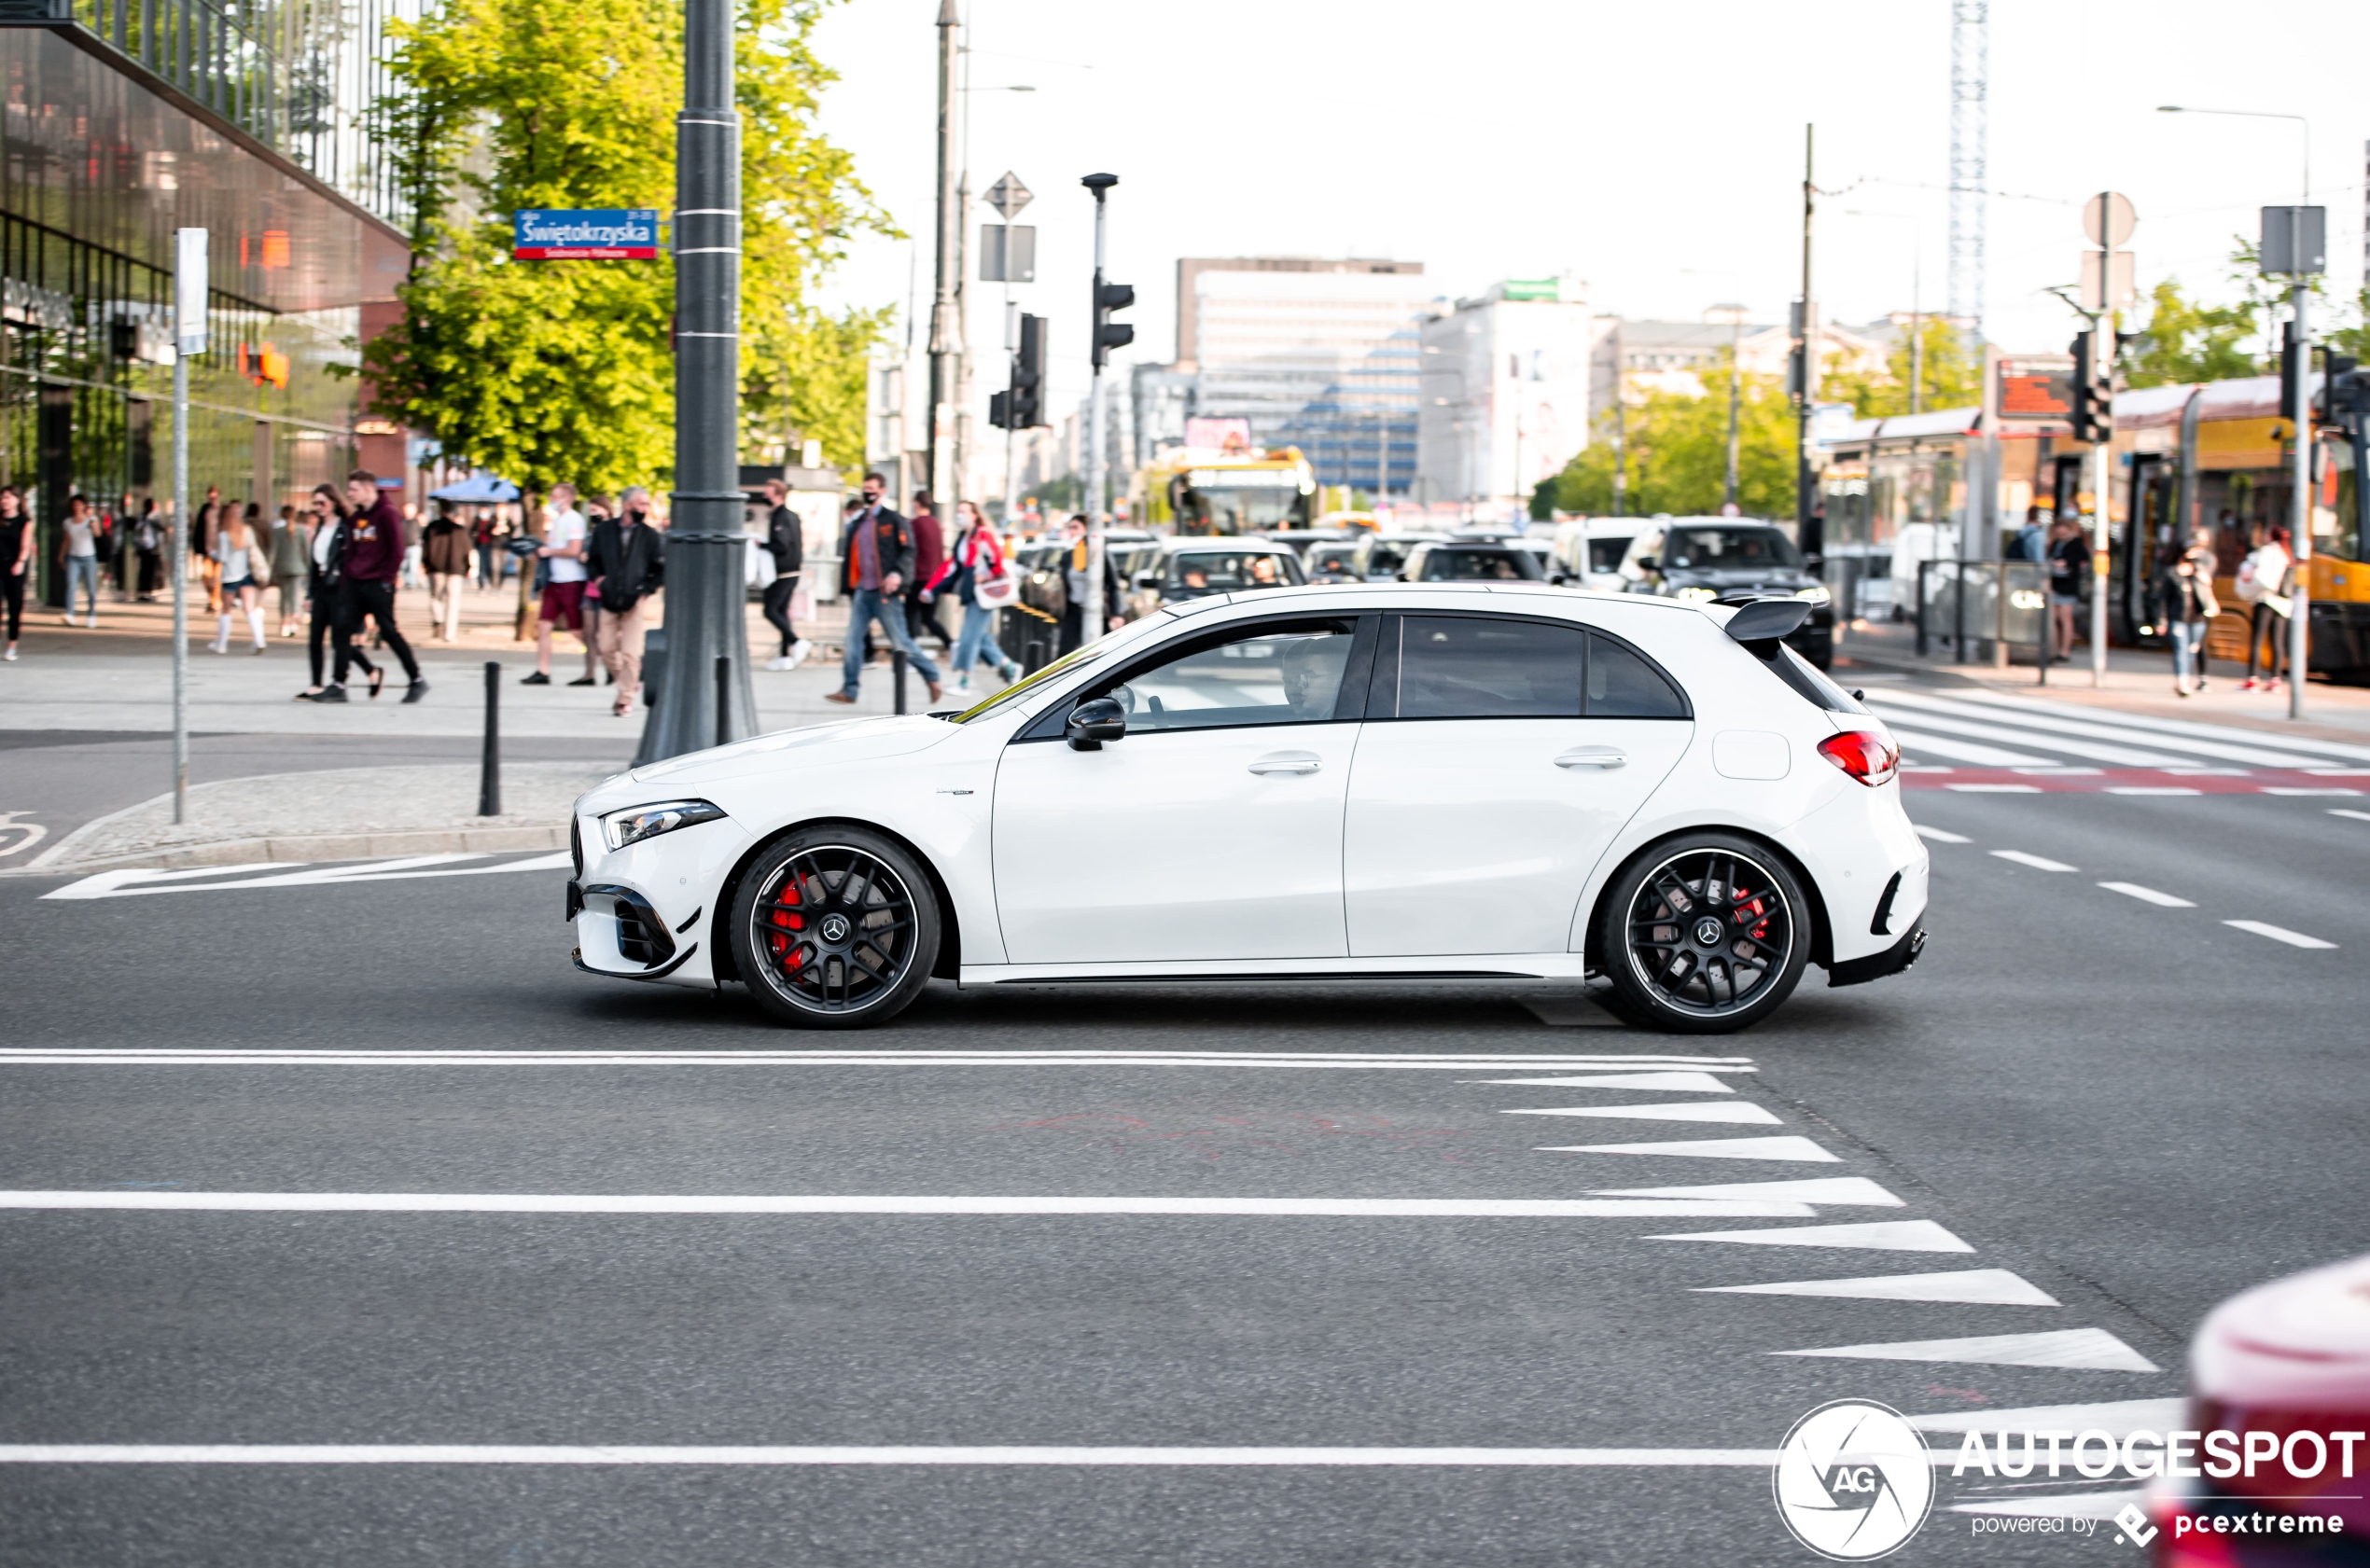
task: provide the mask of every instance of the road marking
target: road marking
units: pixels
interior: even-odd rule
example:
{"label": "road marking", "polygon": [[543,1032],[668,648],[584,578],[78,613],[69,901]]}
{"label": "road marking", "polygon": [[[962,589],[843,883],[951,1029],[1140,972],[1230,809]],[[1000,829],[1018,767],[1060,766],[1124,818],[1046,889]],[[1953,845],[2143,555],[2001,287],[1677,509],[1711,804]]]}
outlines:
{"label": "road marking", "polygon": [[1949,1511],[1957,1514],[2042,1518],[2088,1519],[2103,1520],[2116,1519],[2126,1507],[2145,1507],[2148,1494],[2140,1488],[2110,1492],[2029,1496],[2005,1500],[1949,1505]]}
{"label": "road marking", "polygon": [[1751,1294],[1926,1302],[2055,1307],[2062,1304],[2009,1270],[1973,1270],[1926,1273],[1776,1283],[1719,1287],[1695,1287],[1698,1293]]}
{"label": "road marking", "polygon": [[2360,797],[2363,792],[2359,788],[2345,787],[2260,786],[2259,793],[2278,797]]}
{"label": "road marking", "polygon": [[2032,784],[1990,783],[1945,784],[1944,789],[1961,793],[2035,794],[2043,793],[2042,786]]}
{"label": "road marking", "polygon": [[1670,1071],[1593,1076],[1539,1078],[1533,1077],[1471,1080],[1480,1084],[1536,1087],[1568,1087],[1708,1093],[1734,1093],[1733,1086],[1705,1071]]}
{"label": "road marking", "polygon": [[[735,1447],[436,1445],[97,1444],[0,1445],[0,1464],[81,1464],[367,1465],[371,1464],[644,1466],[862,1466],[866,1465],[1108,1466],[1768,1467],[1777,1462],[1779,1450],[1734,1449],[1357,1448],[1096,1446],[760,1446]],[[1946,1463],[1950,1456],[1936,1450],[1933,1463]]]}
{"label": "road marking", "polygon": [[[2370,762],[2370,748],[2314,739],[2298,739],[2244,728],[2162,718],[2093,708],[2053,701],[2013,697],[1986,690],[1960,690],[1959,700],[2022,714],[2037,714],[2109,724],[2123,729],[2150,732],[2138,738],[2178,735],[2266,748],[2277,752],[2346,757]],[[2291,766],[2306,765],[2301,757]]]}
{"label": "road marking", "polygon": [[1594,1196],[1638,1198],[1759,1200],[1782,1200],[1833,1206],[1903,1207],[1903,1200],[1867,1177],[1830,1177],[1780,1181],[1620,1189],[1594,1189]]}
{"label": "road marking", "polygon": [[2257,935],[2298,948],[2311,950],[2335,950],[2336,944],[2265,923],[2250,920],[2224,920],[2222,924]]}
{"label": "road marking", "polygon": [[2036,869],[2050,872],[2063,873],[2077,870],[2075,867],[2061,862],[2014,850],[1995,850],[1988,852],[1991,855]]}
{"label": "road marking", "polygon": [[1839,1158],[1803,1135],[1763,1137],[1583,1145],[1541,1146],[1535,1152],[1570,1152],[1685,1157],[1797,1162],[1840,1162]]}
{"label": "road marking", "polygon": [[1925,1433],[1947,1433],[1978,1430],[2044,1430],[2055,1427],[2104,1430],[2119,1440],[2136,1429],[2161,1432],[2182,1425],[2187,1414],[2187,1400],[2177,1397],[1940,1413],[1906,1416],[1910,1423]]}
{"label": "road marking", "polygon": [[2200,797],[2204,792],[2196,787],[2183,786],[2109,785],[2103,792],[2112,795],[2140,797]]}
{"label": "road marking", "polygon": [[1913,825],[1916,832],[1924,839],[1938,842],[1956,844],[1963,844],[1973,842],[1968,837],[1921,824]]}
{"label": "road marking", "polygon": [[460,864],[487,858],[478,853],[426,855],[392,860],[342,864],[229,881],[204,881],[170,880],[267,868],[267,863],[250,867],[208,867],[201,871],[161,872],[142,868],[99,872],[40,895],[47,900],[82,900],[188,891],[216,891],[300,886],[348,885],[429,877],[481,875],[558,869],[572,866],[572,856],[565,851],[490,865]]}
{"label": "road marking", "polygon": [[1796,1228],[1734,1230],[1654,1236],[1648,1240],[1705,1241],[1763,1245],[1807,1246],[1878,1250],[1971,1253],[1976,1249],[1932,1220],[1903,1220]]}
{"label": "road marking", "polygon": [[[1903,694],[1888,692],[1872,695],[1871,701],[1904,748],[1910,743],[1907,733],[1900,728],[1904,721],[1921,730],[1938,730],[1948,736],[2044,749],[2071,756],[2127,767],[2179,766],[2190,757],[2123,745],[2106,744],[2039,732],[2038,728],[2016,728],[1996,722],[1972,721],[1934,712],[1922,701],[1906,712]],[[1945,742],[1921,735],[1917,743],[1922,747],[1950,756],[1952,746],[1967,753],[1991,749],[1954,739]],[[2019,766],[2052,766],[2051,756],[2025,756]],[[1987,757],[1969,756],[1964,760],[1985,762]]]}
{"label": "road marking", "polygon": [[1503,1114],[1768,1125],[1782,1125],[1782,1119],[1762,1106],[1747,1102],[1691,1102],[1635,1105],[1502,1110]]}
{"label": "road marking", "polygon": [[1764,1200],[1366,1199],[1034,1196],[685,1195],[192,1192],[144,1189],[73,1191],[0,1191],[0,1210],[614,1214],[785,1214],[1483,1218],[1554,1218],[1736,1214],[1741,1217],[1816,1217],[1807,1205]]}
{"label": "road marking", "polygon": [[1885,721],[1896,742],[1903,751],[1914,751],[1921,757],[1928,754],[1985,767],[2051,766],[2050,758],[1961,740],[1947,740],[1902,728],[1898,721],[1889,717]]}
{"label": "road marking", "polygon": [[[1977,719],[2013,723],[2018,729],[2003,732],[2023,742],[2052,749],[2061,749],[2048,736],[2053,733],[2115,742],[2142,742],[2172,751],[2270,768],[2293,768],[2328,765],[2322,758],[2293,756],[2254,744],[2235,744],[2221,741],[2199,739],[2172,740],[2168,733],[2135,729],[2117,723],[2112,715],[2064,717],[2026,707],[2015,708],[2010,719],[1999,707],[1917,693],[1887,691],[1877,694],[1874,701]],[[1966,733],[1984,732],[1972,727]]]}
{"label": "road marking", "polygon": [[1322,1070],[1527,1071],[1543,1072],[1686,1066],[1719,1073],[1757,1071],[1744,1060],[1681,1057],[1474,1054],[1468,1056],[1417,1054],[1105,1051],[927,1052],[917,1051],[376,1051],[0,1047],[0,1065],[237,1066],[772,1067],[961,1067],[1035,1068],[1060,1067],[1268,1068]]}
{"label": "road marking", "polygon": [[1787,1356],[1957,1363],[2072,1369],[2113,1370],[2152,1373],[2161,1369],[2106,1330],[2091,1327],[2034,1333],[1856,1345],[1768,1353]]}
{"label": "road marking", "polygon": [[2196,908],[2193,902],[2134,883],[2120,881],[2101,881],[2096,885],[2164,908]]}
{"label": "road marking", "polygon": [[2341,808],[2333,808],[2328,810],[2328,813],[2353,820],[2370,822],[2370,812],[2356,810]]}

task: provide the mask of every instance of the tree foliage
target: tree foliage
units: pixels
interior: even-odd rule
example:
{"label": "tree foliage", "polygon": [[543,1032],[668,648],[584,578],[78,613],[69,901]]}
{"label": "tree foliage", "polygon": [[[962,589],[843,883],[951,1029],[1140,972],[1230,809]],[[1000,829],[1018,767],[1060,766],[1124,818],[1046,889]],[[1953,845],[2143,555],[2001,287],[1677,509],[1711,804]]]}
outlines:
{"label": "tree foliage", "polygon": [[[515,262],[509,257],[511,214],[521,209],[671,208],[682,72],[680,0],[451,0],[419,23],[395,25],[390,72],[401,89],[382,109],[416,215],[411,271],[399,291],[406,318],[365,354],[379,402],[438,437],[449,453],[534,489],[567,479],[594,491],[665,479],[673,458],[672,261]],[[742,440],[745,451],[783,445],[791,430],[823,442],[829,462],[861,462],[864,358],[882,324],[880,312],[827,316],[807,302],[808,290],[859,227],[887,229],[844,153],[812,129],[817,91],[834,77],[807,47],[819,0],[737,0],[736,98],[743,127]]]}
{"label": "tree foliage", "polygon": [[[1728,407],[1726,354],[1702,379],[1712,391],[1699,397],[1658,390],[1633,398],[1624,411],[1627,482],[1624,510],[1633,515],[1700,515],[1717,513],[1723,498]],[[1744,376],[1739,411],[1739,506],[1748,516],[1791,516],[1794,507],[1796,426],[1792,406],[1777,377]],[[1604,516],[1613,510],[1615,411],[1608,408],[1596,419],[1590,445],[1574,457],[1554,480],[1554,506],[1561,510]]]}
{"label": "tree foliage", "polygon": [[1821,400],[1851,403],[1861,419],[1909,414],[1913,381],[1923,390],[1917,407],[1923,411],[1977,407],[1982,399],[1980,354],[1971,352],[1967,333],[1942,317],[1920,317],[1914,334],[1904,330],[1889,350],[1885,372],[1877,374],[1863,370],[1833,372],[1822,378]]}

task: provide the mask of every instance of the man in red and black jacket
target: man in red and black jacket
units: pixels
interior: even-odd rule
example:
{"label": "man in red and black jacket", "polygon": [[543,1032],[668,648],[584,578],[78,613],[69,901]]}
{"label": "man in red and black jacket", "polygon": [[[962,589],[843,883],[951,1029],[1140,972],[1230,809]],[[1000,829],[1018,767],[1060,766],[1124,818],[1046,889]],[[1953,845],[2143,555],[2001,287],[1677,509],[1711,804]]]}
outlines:
{"label": "man in red and black jacket", "polygon": [[883,504],[886,480],[875,472],[863,480],[863,504],[850,513],[842,544],[843,583],[850,606],[845,639],[842,691],[826,694],[826,701],[852,705],[859,695],[866,631],[875,618],[925,680],[932,702],[942,697],[939,668],[915,645],[906,627],[902,591],[914,578],[914,550],[907,520]]}
{"label": "man in red and black jacket", "polygon": [[[376,475],[358,469],[349,474],[344,495],[353,511],[346,525],[340,590],[340,625],[345,633],[339,644],[333,682],[314,701],[344,701],[351,640],[366,617],[375,622],[383,644],[394,651],[410,683],[403,701],[409,704],[423,700],[428,688],[411,648],[396,625],[394,596],[407,546],[404,520],[398,507],[380,487]],[[382,677],[373,671],[369,695],[377,697]]]}

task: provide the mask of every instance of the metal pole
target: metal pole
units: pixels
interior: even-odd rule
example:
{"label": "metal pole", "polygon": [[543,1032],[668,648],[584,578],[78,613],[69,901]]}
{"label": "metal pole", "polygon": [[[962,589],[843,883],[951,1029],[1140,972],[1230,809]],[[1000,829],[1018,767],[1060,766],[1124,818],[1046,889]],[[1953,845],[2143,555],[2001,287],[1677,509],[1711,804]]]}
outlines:
{"label": "metal pole", "polygon": [[[741,217],[740,129],[734,100],[732,9],[729,0],[685,0],[685,103],[677,121],[677,190],[673,234],[676,267],[676,455],[672,524],[666,535],[665,663],[635,761],[641,764],[688,753],[755,730],[755,707],[746,674],[744,497],[737,485],[738,382]],[[714,688],[706,677],[718,658],[730,658],[734,676],[727,689]]]}
{"label": "metal pole", "polygon": [[894,713],[902,715],[908,713],[907,677],[908,670],[908,659],[905,653],[900,650],[892,652]]}
{"label": "metal pole", "polygon": [[[1815,126],[1805,125],[1805,157],[1803,193],[1800,402],[1798,408],[1797,491],[1797,543],[1805,556],[1819,555],[1823,572],[1823,537],[1813,534],[1814,480],[1810,457],[1811,409],[1817,398],[1819,379],[1816,347],[1817,322],[1813,288],[1813,221],[1815,213],[1814,154]],[[1852,605],[1836,606],[1838,628],[1848,625]]]}
{"label": "metal pole", "polygon": [[1738,502],[1739,476],[1739,414],[1741,389],[1741,374],[1738,361],[1742,311],[1731,310],[1731,367],[1724,476],[1724,506],[1736,506]]}
{"label": "metal pole", "polygon": [[[2116,354],[2115,313],[2112,298],[2113,245],[2102,243],[2098,252],[2099,314],[2091,321],[2092,364],[2104,373],[2098,377],[2109,392],[2104,417],[2104,437],[2093,445],[2092,458],[2094,504],[2092,539],[2093,575],[2091,617],[2093,688],[2103,688],[2106,683],[2110,581],[2112,562],[2110,510],[2112,454],[2112,389]],[[2110,235],[2110,198],[2103,192],[2098,199],[2101,235]]]}
{"label": "metal pole", "polygon": [[943,0],[938,18],[937,228],[935,245],[935,286],[929,350],[931,429],[930,445],[930,490],[938,516],[951,518],[959,496],[954,444],[959,377],[957,353],[960,335],[957,293],[962,222],[955,143],[955,117],[958,12],[956,0]]}
{"label": "metal pole", "polygon": [[188,479],[189,357],[205,352],[208,327],[209,249],[208,230],[185,227],[175,232],[174,267],[175,332],[172,472],[174,519],[172,546],[173,645],[174,820],[176,826],[186,822],[188,765],[188,737],[187,705],[188,651],[188,553],[189,546]]}
{"label": "metal pole", "polygon": [[[1105,547],[1104,495],[1104,433],[1102,350],[1099,343],[1090,343],[1091,380],[1088,405],[1088,451],[1085,461],[1087,534],[1086,590],[1080,634],[1081,645],[1094,642],[1101,635],[1105,617],[1103,566]],[[1090,318],[1090,331],[1099,330],[1106,260],[1107,186],[1095,185],[1092,188],[1095,204],[1094,234],[1094,312]]]}
{"label": "metal pole", "polygon": [[718,747],[730,743],[732,738],[728,720],[733,660],[729,654],[719,654],[715,657],[713,673],[716,697],[717,724],[715,742]]}
{"label": "metal pole", "polygon": [[2297,268],[2293,293],[2297,357],[2293,405],[2290,410],[2294,448],[2292,513],[2292,548],[2294,580],[2290,617],[2290,719],[2301,721],[2306,716],[2305,689],[2309,659],[2309,565],[2312,548],[2310,479],[2313,445],[2308,385],[2311,361],[2311,342],[2307,317],[2308,284],[2303,249],[2303,206],[2299,203],[2291,215],[2291,253]]}
{"label": "metal pole", "polygon": [[498,723],[498,701],[500,687],[501,666],[497,661],[486,661],[483,666],[485,699],[481,770],[481,792],[478,815],[490,817],[501,815]]}

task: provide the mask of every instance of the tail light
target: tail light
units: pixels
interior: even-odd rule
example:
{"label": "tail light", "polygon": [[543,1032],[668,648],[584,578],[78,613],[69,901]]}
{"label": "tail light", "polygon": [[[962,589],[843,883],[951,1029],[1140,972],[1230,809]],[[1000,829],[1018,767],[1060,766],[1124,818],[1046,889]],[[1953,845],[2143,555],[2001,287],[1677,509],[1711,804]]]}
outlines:
{"label": "tail light", "polygon": [[1899,749],[1886,735],[1871,730],[1850,730],[1835,734],[1819,742],[1819,753],[1859,783],[1873,787],[1890,782],[1898,771]]}

